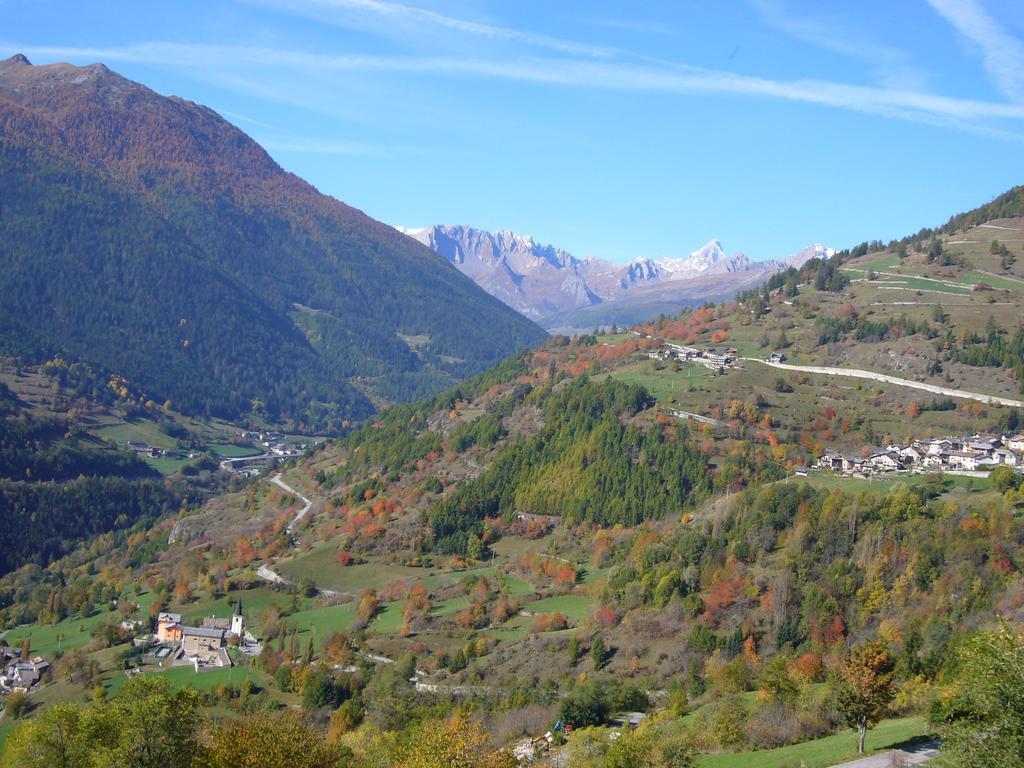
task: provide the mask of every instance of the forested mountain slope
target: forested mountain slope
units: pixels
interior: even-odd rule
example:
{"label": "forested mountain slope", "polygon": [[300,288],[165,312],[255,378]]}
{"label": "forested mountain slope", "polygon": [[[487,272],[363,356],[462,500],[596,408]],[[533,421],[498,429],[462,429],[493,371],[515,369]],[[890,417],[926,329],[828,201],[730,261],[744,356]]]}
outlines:
{"label": "forested mountain slope", "polygon": [[426,248],[283,171],[255,142],[207,108],[159,95],[100,66],[32,66],[21,56],[0,63],[0,167],[7,181],[0,190],[0,235],[3,245],[1,351],[34,357],[61,352],[124,376],[158,402],[169,400],[184,411],[230,417],[253,413],[306,428],[334,428],[372,412],[371,399],[399,400],[422,396],[483,369],[517,349],[543,338],[543,331],[485,293]]}

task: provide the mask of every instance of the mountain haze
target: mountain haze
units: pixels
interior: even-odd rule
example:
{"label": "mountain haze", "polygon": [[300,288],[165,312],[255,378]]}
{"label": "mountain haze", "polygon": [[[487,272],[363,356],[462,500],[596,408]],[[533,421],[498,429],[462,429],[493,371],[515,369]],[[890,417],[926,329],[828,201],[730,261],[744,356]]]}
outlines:
{"label": "mountain haze", "polygon": [[4,244],[0,277],[0,351],[34,357],[58,354],[82,360],[128,379],[133,388],[160,402],[168,398],[185,411],[231,417],[252,414],[318,428],[372,413],[372,401],[406,399],[427,394],[486,368],[513,351],[543,338],[543,331],[486,294],[426,248],[281,169],[256,142],[208,108],[174,97],[164,97],[97,64],[32,66],[23,55],[0,62],[0,238]]}
{"label": "mountain haze", "polygon": [[579,259],[558,247],[538,243],[533,237],[504,230],[492,232],[461,225],[436,225],[423,228],[398,228],[402,232],[433,249],[495,297],[551,330],[567,331],[592,328],[596,325],[638,322],[663,312],[676,312],[682,306],[727,299],[789,266],[799,266],[814,256],[828,258],[833,250],[814,244],[782,260],[753,261],[743,253],[729,255],[716,238],[682,258],[638,258],[624,265],[593,257]]}

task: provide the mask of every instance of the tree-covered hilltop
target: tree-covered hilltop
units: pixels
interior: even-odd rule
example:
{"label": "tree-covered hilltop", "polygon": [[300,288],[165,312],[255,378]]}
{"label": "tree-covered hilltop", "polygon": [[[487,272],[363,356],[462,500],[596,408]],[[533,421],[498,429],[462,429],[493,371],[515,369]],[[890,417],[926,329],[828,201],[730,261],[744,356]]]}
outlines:
{"label": "tree-covered hilltop", "polygon": [[[711,486],[704,456],[690,440],[685,426],[629,423],[631,419],[655,403],[643,388],[612,381],[593,382],[584,376],[567,382],[561,387],[539,389],[529,399],[544,411],[544,427],[535,435],[511,442],[481,476],[461,485],[429,514],[436,550],[446,553],[466,553],[470,536],[480,536],[485,517],[504,517],[510,521],[518,511],[559,516],[566,525],[584,523],[633,525],[689,509],[708,495]],[[477,429],[489,426],[482,419],[475,422]]]}
{"label": "tree-covered hilltop", "polygon": [[0,190],[0,238],[2,242],[0,352],[33,359],[60,354],[125,378],[157,402],[172,401],[181,412],[230,418],[252,415],[306,429],[338,430],[346,420],[362,419],[375,410],[365,392],[401,401],[434,393],[545,337],[539,328],[492,298],[423,245],[319,192],[278,167],[258,145],[210,110],[156,94],[103,68],[36,67],[11,59],[0,66],[0,170],[6,181]]}

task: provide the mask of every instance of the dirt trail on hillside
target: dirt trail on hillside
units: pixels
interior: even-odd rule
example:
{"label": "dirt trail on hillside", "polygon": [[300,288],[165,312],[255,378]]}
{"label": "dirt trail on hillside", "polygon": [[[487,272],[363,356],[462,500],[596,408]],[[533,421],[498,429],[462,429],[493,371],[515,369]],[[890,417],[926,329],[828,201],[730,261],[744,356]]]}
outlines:
{"label": "dirt trail on hillside", "polygon": [[759,363],[773,368],[832,376],[838,376],[860,378],[898,385],[956,398],[976,400],[988,404],[998,404],[1013,407],[1024,408],[1024,401],[992,395],[950,388],[919,382],[866,370],[819,366],[806,366],[771,362],[756,358],[740,358],[746,361]]}

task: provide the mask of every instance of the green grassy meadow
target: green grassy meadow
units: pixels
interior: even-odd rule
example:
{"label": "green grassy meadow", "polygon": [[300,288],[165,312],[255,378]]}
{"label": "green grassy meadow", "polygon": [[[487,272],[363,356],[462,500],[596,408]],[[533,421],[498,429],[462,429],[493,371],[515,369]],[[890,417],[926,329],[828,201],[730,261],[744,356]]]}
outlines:
{"label": "green grassy meadow", "polygon": [[[812,473],[807,477],[791,477],[781,482],[811,485],[816,488],[841,490],[850,493],[862,492],[884,494],[888,493],[895,484],[902,483],[911,487],[927,482],[928,476],[919,474],[909,475],[886,475],[868,478],[849,477],[827,472]],[[958,490],[976,493],[988,491],[991,487],[988,478],[978,478],[949,475],[943,475],[943,484],[946,494]]]}
{"label": "green grassy meadow", "polygon": [[10,718],[5,717],[0,720],[0,755],[4,754],[3,753],[6,740],[12,730],[14,723]]}
{"label": "green grassy meadow", "polygon": [[356,616],[355,606],[351,604],[322,606],[305,609],[292,614],[287,617],[288,621],[295,626],[302,635],[308,634],[313,636],[317,645],[325,635],[329,634],[349,631]]}
{"label": "green grassy meadow", "polygon": [[171,449],[176,448],[177,442],[174,438],[161,431],[156,423],[147,419],[136,419],[118,423],[98,430],[98,434],[105,439],[112,440],[121,445],[129,441],[136,441],[163,448]]}
{"label": "green grassy meadow", "polygon": [[558,612],[563,614],[568,618],[578,623],[582,622],[591,614],[593,607],[593,602],[591,598],[580,595],[571,594],[556,596],[524,604],[523,609],[533,613],[541,613]]}
{"label": "green grassy meadow", "polygon": [[[849,730],[823,738],[775,749],[749,752],[703,755],[698,758],[698,768],[825,768],[847,761],[856,759],[857,734]],[[927,723],[920,717],[884,720],[869,731],[866,740],[865,749],[870,753],[894,748],[904,742],[928,735]]]}
{"label": "green grassy meadow", "polygon": [[254,447],[242,446],[224,443],[214,443],[207,446],[218,455],[225,458],[237,458],[260,455],[262,451]]}
{"label": "green grassy meadow", "polygon": [[[11,629],[3,641],[13,647],[20,647],[25,639],[29,639],[32,654],[52,657],[58,651],[64,652],[87,645],[92,638],[93,629],[112,620],[121,622],[121,613],[110,611],[105,604],[94,609],[88,617],[72,616],[54,624],[32,624]],[[140,606],[134,618],[144,619],[151,603],[155,596],[147,591],[137,595],[132,595],[128,598]]]}
{"label": "green grassy meadow", "polygon": [[706,385],[716,374],[702,365],[692,365],[680,364],[678,370],[673,370],[673,365],[646,360],[617,369],[610,374],[613,379],[629,384],[635,384],[645,387],[659,402],[672,403],[686,403],[687,394],[691,387]]}
{"label": "green grassy meadow", "polygon": [[433,574],[425,569],[387,563],[369,563],[345,566],[338,563],[336,559],[338,549],[330,546],[320,546],[297,557],[279,561],[274,567],[282,576],[297,581],[310,577],[318,587],[356,595],[369,588],[380,589],[393,581],[425,579]]}

